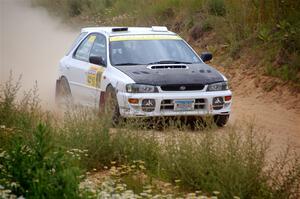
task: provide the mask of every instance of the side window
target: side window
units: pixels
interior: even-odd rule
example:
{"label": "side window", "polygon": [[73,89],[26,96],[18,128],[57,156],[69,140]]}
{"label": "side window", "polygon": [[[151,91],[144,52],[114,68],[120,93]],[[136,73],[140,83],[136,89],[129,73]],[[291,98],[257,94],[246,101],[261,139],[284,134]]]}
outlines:
{"label": "side window", "polygon": [[100,57],[98,56],[102,57],[102,58],[106,63],[106,56],[107,58],[106,49],[106,40],[105,36],[97,34],[96,39],[90,52],[90,56],[95,56]]}
{"label": "side window", "polygon": [[70,53],[73,49],[78,43],[80,41],[88,34],[87,32],[84,32],[80,33],[80,34],[73,43],[71,47],[67,53],[68,56]]}
{"label": "side window", "polygon": [[95,34],[91,34],[86,38],[85,39],[79,46],[76,51],[74,55],[75,58],[84,61],[89,62],[89,55],[92,47],[96,39],[96,35]]}

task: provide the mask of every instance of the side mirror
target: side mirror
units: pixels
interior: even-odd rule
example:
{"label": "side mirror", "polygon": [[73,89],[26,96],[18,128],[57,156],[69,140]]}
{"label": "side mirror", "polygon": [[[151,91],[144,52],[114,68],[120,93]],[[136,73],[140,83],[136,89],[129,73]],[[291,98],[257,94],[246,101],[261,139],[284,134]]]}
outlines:
{"label": "side mirror", "polygon": [[106,66],[106,64],[102,57],[100,56],[91,56],[90,55],[89,60],[90,63],[102,66]]}
{"label": "side mirror", "polygon": [[213,56],[212,57],[212,53],[208,52],[203,52],[200,56],[204,63],[205,62],[210,61],[211,60]]}

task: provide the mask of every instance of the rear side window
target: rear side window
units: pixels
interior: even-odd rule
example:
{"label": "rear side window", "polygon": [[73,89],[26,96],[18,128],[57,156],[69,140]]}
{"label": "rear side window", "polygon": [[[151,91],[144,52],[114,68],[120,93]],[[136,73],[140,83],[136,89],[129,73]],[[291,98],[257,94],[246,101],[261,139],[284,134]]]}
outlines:
{"label": "rear side window", "polygon": [[83,32],[81,33],[80,33],[78,37],[76,39],[71,46],[71,47],[67,53],[68,56],[70,53],[75,47],[88,33],[87,32]]}
{"label": "rear side window", "polygon": [[85,39],[79,46],[76,51],[74,55],[74,58],[87,62],[89,62],[89,55],[92,47],[96,39],[96,35],[95,34],[91,34],[86,38]]}

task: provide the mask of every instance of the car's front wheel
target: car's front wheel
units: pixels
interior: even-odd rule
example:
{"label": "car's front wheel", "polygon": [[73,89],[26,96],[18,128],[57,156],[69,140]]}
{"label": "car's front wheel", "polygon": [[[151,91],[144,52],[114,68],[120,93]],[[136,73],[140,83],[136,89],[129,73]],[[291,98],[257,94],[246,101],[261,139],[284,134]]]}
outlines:
{"label": "car's front wheel", "polygon": [[229,119],[229,115],[215,115],[214,117],[214,121],[217,126],[221,127],[225,126]]}

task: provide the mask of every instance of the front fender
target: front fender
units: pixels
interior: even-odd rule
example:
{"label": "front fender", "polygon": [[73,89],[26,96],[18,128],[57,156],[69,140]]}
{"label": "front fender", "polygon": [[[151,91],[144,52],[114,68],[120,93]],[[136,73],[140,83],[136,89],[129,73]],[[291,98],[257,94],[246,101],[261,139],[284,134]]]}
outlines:
{"label": "front fender", "polygon": [[103,80],[101,84],[101,91],[106,91],[106,88],[110,85],[114,88],[116,92],[120,91],[124,91],[125,89],[126,84],[130,83],[134,83],[134,81],[129,77],[125,74],[119,70],[111,66],[107,68],[103,74]]}

